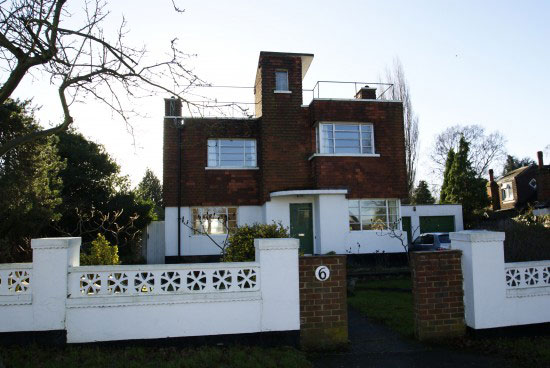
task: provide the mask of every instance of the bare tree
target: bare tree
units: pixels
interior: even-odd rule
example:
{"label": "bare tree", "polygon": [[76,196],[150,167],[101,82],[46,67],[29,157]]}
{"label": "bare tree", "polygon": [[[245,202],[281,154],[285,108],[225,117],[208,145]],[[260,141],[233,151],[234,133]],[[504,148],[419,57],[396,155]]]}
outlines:
{"label": "bare tree", "polygon": [[[209,213],[208,211],[205,213],[199,214],[196,221],[192,222],[191,220],[182,217],[181,221],[183,225],[193,232],[193,234],[207,236],[210,241],[217,247],[219,247],[222,258],[225,256],[227,246],[229,245],[229,238],[230,232],[228,220],[227,216],[213,213]],[[215,240],[211,235],[210,228],[213,221],[214,220],[221,223],[223,227],[226,231],[225,238],[220,242]],[[205,228],[205,223],[207,224]]]}
{"label": "bare tree", "polygon": [[133,99],[161,92],[177,96],[189,104],[182,96],[190,88],[203,82],[181,62],[189,56],[177,48],[175,38],[170,43],[170,52],[163,60],[152,60],[144,47],[128,46],[126,22],[124,18],[116,32],[104,31],[103,27],[109,14],[104,0],[82,0],[83,14],[70,14],[66,0],[0,0],[0,105],[10,98],[23,79],[35,75],[48,78],[52,84],[58,87],[59,100],[64,114],[63,122],[57,126],[16,137],[0,146],[0,157],[13,147],[39,138],[66,130],[74,122],[69,109],[73,103],[93,98],[107,105],[128,124],[128,120],[136,111],[127,107]]}
{"label": "bare tree", "polygon": [[469,158],[477,177],[482,177],[486,175],[489,168],[496,164],[500,164],[506,158],[505,139],[503,135],[497,131],[487,134],[482,126],[478,125],[469,125],[465,126],[457,125],[448,128],[436,136],[432,150],[431,157],[434,163],[436,172],[442,176],[445,169],[445,164],[449,150],[452,148],[458,151],[458,144],[462,135],[470,145]]}
{"label": "bare tree", "polygon": [[403,65],[398,58],[395,58],[392,68],[387,67],[385,79],[387,83],[393,84],[393,88],[391,88],[381,96],[382,99],[401,100],[403,103],[403,114],[404,126],[405,146],[407,177],[408,198],[411,198],[416,176],[419,145],[419,138],[418,117],[414,111],[412,106],[411,95],[408,82],[405,76]]}

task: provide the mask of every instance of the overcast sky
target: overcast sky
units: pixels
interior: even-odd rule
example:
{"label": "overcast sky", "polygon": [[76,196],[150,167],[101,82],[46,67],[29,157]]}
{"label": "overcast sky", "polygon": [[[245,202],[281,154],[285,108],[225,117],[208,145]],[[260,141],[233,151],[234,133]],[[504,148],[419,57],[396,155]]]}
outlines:
{"label": "overcast sky", "polygon": [[[536,159],[536,152],[550,144],[550,24],[550,1],[544,1],[305,1],[177,1],[178,6],[186,10],[182,15],[174,12],[170,0],[121,0],[110,3],[109,27],[118,25],[124,14],[129,26],[129,42],[138,45],[146,44],[152,55],[167,51],[170,39],[178,37],[181,49],[198,56],[188,61],[200,77],[215,85],[253,86],[259,51],[272,51],[313,53],[315,57],[304,82],[304,88],[311,88],[317,80],[376,81],[396,56],[400,58],[411,88],[413,106],[419,116],[421,148],[418,179],[427,178],[431,163],[428,156],[435,134],[454,124],[480,124],[489,131],[500,130],[507,139],[506,148],[510,154]],[[148,116],[133,121],[135,145],[124,124],[103,107],[92,101],[74,107],[73,114],[78,128],[85,136],[103,145],[136,184],[148,166],[162,179],[162,140],[163,96],[138,101],[139,110]],[[25,81],[15,93],[18,98],[31,98],[43,108],[38,115],[44,125],[60,122],[61,113],[54,89],[39,76]],[[241,91],[233,95],[238,101],[248,97]],[[80,1],[74,1],[73,12],[78,13]]]}

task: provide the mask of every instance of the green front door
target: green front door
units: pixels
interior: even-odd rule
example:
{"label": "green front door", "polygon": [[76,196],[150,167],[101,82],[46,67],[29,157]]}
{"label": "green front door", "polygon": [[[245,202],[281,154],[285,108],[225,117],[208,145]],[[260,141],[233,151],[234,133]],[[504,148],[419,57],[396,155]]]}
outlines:
{"label": "green front door", "polygon": [[420,216],[419,220],[420,226],[420,233],[439,232],[455,232],[454,220],[454,216]]}
{"label": "green front door", "polygon": [[312,209],[312,203],[301,203],[299,204],[290,204],[290,237],[299,239],[300,243],[300,248],[304,254],[313,254],[313,232]]}

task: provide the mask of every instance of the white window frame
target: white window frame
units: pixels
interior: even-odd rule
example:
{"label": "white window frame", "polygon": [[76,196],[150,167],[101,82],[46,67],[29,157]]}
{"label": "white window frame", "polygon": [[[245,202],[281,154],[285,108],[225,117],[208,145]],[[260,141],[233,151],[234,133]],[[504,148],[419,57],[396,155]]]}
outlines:
{"label": "white window frame", "polygon": [[[275,70],[275,87],[274,92],[279,93],[291,93],[290,88],[288,74],[288,70],[282,69],[279,69]],[[285,73],[286,77],[286,89],[282,89],[278,88],[277,82],[278,78],[277,77],[278,73]]]}
{"label": "white window frame", "polygon": [[[363,198],[359,199],[348,199],[348,223],[350,232],[378,231],[382,230],[386,231],[391,229],[390,224],[396,224],[394,230],[402,230],[402,226],[401,221],[402,218],[401,213],[401,204],[399,199],[393,198]],[[363,229],[361,208],[363,208],[361,205],[361,201],[385,201],[386,220],[384,229]],[[360,229],[356,230],[351,229],[350,214],[350,201],[359,201],[359,210],[358,221]],[[397,214],[397,218],[395,223],[389,221],[390,217],[389,207],[389,201],[396,201]],[[369,215],[363,215],[365,216],[371,216]]]}
{"label": "white window frame", "polygon": [[[379,157],[379,154],[376,154],[374,127],[373,123],[353,122],[318,122],[316,129],[316,135],[317,139],[316,146],[317,156],[321,155],[344,156],[364,156]],[[336,139],[334,138],[336,134],[336,129],[334,128],[338,125],[355,125],[359,126],[359,143],[360,153],[354,153],[336,152]],[[333,153],[327,152],[322,152],[324,136],[323,126],[327,126],[332,125],[333,147]],[[372,152],[364,152],[364,148],[362,135],[364,127],[369,126],[371,131],[371,142]]]}
{"label": "white window frame", "polygon": [[[238,170],[247,169],[258,169],[257,162],[257,144],[256,139],[238,138],[210,138],[207,142],[207,165],[206,169],[218,169],[222,170],[231,169],[240,169]],[[221,166],[222,161],[221,142],[224,141],[243,141],[243,151],[242,166]],[[254,142],[254,165],[247,166],[247,162],[246,157],[247,154],[246,149],[246,142]],[[211,153],[209,152],[210,142],[212,141],[216,141],[216,152],[213,154],[216,154],[216,164],[212,166],[209,156]]]}
{"label": "white window frame", "polygon": [[514,195],[513,191],[512,182],[506,182],[501,185],[501,190],[502,202],[509,202],[514,201]]}
{"label": "white window frame", "polygon": [[[191,231],[194,236],[207,236],[204,234],[213,235],[227,235],[228,229],[235,229],[238,225],[238,207],[232,206],[227,207],[223,206],[211,206],[209,207],[191,207],[191,225],[192,229]],[[196,224],[196,220],[195,216],[196,212],[201,218],[212,213],[212,216],[221,215],[225,215],[227,219],[229,219],[229,210],[234,208],[235,216],[235,220],[231,220],[227,220],[227,227],[224,223],[224,233],[216,233],[208,232],[204,225],[204,221],[208,221],[207,219],[199,220],[202,224],[201,229],[197,229]],[[222,209],[224,211],[216,211]]]}

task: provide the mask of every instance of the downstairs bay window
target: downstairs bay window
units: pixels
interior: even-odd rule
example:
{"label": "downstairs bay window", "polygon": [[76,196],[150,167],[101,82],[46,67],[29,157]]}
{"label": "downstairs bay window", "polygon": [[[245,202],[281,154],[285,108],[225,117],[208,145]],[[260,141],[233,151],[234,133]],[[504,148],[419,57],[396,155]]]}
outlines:
{"label": "downstairs bay window", "polygon": [[350,231],[372,230],[397,229],[399,224],[399,200],[395,199],[363,199],[359,200],[348,200],[349,214],[349,221]]}
{"label": "downstairs bay window", "polygon": [[199,207],[197,208],[192,208],[192,217],[193,235],[200,235],[205,234],[214,235],[221,235],[226,234],[231,230],[237,227],[237,207]]}

